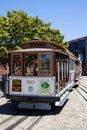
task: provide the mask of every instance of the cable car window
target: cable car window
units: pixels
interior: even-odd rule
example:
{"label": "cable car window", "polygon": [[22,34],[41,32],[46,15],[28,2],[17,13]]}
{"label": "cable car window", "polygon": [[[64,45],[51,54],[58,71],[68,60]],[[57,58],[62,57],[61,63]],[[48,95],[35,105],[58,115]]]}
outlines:
{"label": "cable car window", "polygon": [[52,66],[53,68],[52,64],[53,66],[53,61],[52,56],[54,56],[50,53],[39,53],[39,75],[50,75],[54,72],[51,70],[53,70]]}
{"label": "cable car window", "polygon": [[12,66],[11,71],[12,75],[22,75],[22,54],[13,54],[11,55],[11,59],[12,63],[11,61],[11,68]]}
{"label": "cable car window", "polygon": [[67,65],[65,61],[64,66],[64,79],[66,79],[66,65]]}
{"label": "cable car window", "polygon": [[62,75],[63,71],[62,68],[63,70],[62,65],[63,63],[60,63],[60,80],[62,80]]}
{"label": "cable car window", "polygon": [[26,54],[25,55],[24,60],[25,58],[24,65],[24,69],[25,67],[24,72],[26,76],[30,76],[28,75],[32,76],[37,76],[38,74],[38,65],[37,58],[37,54],[31,53],[33,54],[28,53]]}

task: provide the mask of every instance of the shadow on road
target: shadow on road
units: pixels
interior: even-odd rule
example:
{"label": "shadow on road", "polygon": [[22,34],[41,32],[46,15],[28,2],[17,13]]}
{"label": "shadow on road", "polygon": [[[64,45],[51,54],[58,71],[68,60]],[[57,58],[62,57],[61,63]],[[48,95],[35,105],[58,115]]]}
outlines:
{"label": "shadow on road", "polygon": [[8,102],[0,106],[0,114],[11,115],[13,115],[16,110],[16,108],[18,104],[18,102],[11,103],[10,100]]}
{"label": "shadow on road", "polygon": [[55,106],[55,108],[49,111],[47,115],[55,115],[60,114],[64,107],[67,103],[69,99],[67,99],[65,103],[64,102],[63,106]]}
{"label": "shadow on road", "polygon": [[50,116],[48,115],[55,115],[60,113],[66,104],[68,100],[69,99],[67,99],[63,106],[59,107],[60,106],[55,106],[54,109],[50,110],[39,110],[25,109],[20,109],[17,107],[19,103],[20,102],[15,102],[11,103],[10,100],[5,104],[0,106],[0,114],[7,115],[15,116],[13,115],[18,116],[20,115],[21,117],[22,115],[31,116],[31,112],[33,117],[34,116],[33,113],[37,113],[34,115],[37,116],[35,115],[40,116],[44,115],[42,116],[46,115]]}

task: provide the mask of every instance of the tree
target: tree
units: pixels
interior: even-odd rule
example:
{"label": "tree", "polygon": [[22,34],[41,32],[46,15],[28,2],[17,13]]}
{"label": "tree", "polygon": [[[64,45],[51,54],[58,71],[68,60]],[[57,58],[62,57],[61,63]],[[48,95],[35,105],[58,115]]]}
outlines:
{"label": "tree", "polygon": [[1,48],[0,46],[0,64],[6,65],[5,64],[7,63],[8,55],[7,57],[8,52],[6,48],[7,47],[2,46]]}
{"label": "tree", "polygon": [[62,46],[67,47],[68,43],[63,41],[64,37],[64,35],[62,35],[58,29],[53,29],[52,30],[51,25],[50,21],[49,23],[44,23],[41,19],[37,18],[39,17],[37,16],[34,18],[30,16],[28,16],[26,12],[18,10],[11,10],[13,11],[9,11],[7,12],[7,16],[8,17],[0,16],[0,47],[5,47],[9,52],[9,50],[18,49],[18,48],[23,46],[22,45],[21,43],[25,41],[30,41],[34,40],[35,36],[36,37],[40,40],[51,41],[55,42]]}
{"label": "tree", "polygon": [[26,12],[22,11],[18,10],[20,11],[12,10],[14,11],[8,11],[7,13],[7,17],[0,17],[0,24],[1,22],[0,27],[1,31],[0,32],[0,42],[3,46],[3,43],[7,48],[8,49],[14,49],[14,47],[18,45],[21,46],[21,44],[20,43],[24,41],[29,40],[29,41],[34,39],[34,37],[38,37],[39,40],[42,40],[53,41],[61,45],[64,45],[65,47],[67,46],[63,44],[66,42],[63,41],[64,37],[64,35],[62,35],[58,29],[53,29],[49,26],[51,26],[51,23],[44,23],[41,19],[37,18],[39,17],[37,16],[34,18],[30,16],[28,16]]}

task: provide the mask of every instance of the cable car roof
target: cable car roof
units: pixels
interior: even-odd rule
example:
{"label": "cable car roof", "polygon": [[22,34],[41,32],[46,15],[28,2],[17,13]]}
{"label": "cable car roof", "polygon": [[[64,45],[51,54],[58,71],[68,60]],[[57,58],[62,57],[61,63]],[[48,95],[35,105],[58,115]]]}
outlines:
{"label": "cable car roof", "polygon": [[15,50],[8,52],[11,53],[19,53],[26,52],[24,53],[31,52],[43,52],[41,51],[46,52],[50,52],[48,51],[53,52],[59,52],[63,54],[67,55],[71,58],[75,60],[81,61],[79,59],[67,49],[62,47],[56,43],[55,42],[47,41],[40,41],[36,40],[34,41],[30,41],[24,42],[22,43],[24,48],[25,49],[19,50]]}

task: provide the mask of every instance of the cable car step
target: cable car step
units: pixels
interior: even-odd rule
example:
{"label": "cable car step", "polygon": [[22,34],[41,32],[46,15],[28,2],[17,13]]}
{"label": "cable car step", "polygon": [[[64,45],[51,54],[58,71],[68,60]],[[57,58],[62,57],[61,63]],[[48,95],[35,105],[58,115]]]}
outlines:
{"label": "cable car step", "polygon": [[55,102],[55,106],[62,106],[65,102],[66,101],[68,96],[70,92],[68,91],[67,91],[60,97],[60,101],[59,102]]}

